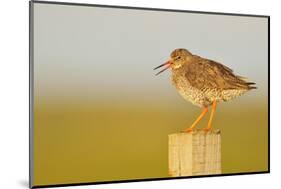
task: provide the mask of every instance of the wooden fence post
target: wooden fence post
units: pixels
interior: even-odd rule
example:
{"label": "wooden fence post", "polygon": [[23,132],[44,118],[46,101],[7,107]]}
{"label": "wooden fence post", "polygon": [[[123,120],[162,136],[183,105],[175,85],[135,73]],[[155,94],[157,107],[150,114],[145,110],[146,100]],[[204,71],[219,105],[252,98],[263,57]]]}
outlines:
{"label": "wooden fence post", "polygon": [[169,140],[169,175],[174,177],[181,176],[208,175],[213,174],[221,174],[221,135],[219,130],[213,131],[213,130],[206,132],[202,130],[196,130],[192,132],[184,132],[180,133],[170,134],[168,138]]}

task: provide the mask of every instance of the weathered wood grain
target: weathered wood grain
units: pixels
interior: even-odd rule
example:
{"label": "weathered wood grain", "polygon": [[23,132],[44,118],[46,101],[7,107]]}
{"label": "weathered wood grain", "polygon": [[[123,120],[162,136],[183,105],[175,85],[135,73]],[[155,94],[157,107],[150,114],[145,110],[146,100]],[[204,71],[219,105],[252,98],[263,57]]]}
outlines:
{"label": "weathered wood grain", "polygon": [[169,136],[169,158],[169,175],[174,177],[179,176],[209,175],[212,174],[221,174],[221,135],[219,130],[206,132],[201,130],[196,130],[192,132],[187,132],[171,134]]}

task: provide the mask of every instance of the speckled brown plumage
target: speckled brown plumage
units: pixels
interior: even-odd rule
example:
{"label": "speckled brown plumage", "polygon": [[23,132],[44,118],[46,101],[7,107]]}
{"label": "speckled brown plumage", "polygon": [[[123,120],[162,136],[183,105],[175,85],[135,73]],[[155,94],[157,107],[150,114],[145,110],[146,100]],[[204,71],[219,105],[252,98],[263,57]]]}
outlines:
{"label": "speckled brown plumage", "polygon": [[156,69],[165,65],[168,66],[163,70],[157,73],[158,74],[171,67],[172,73],[171,79],[173,84],[176,88],[183,98],[189,101],[195,105],[205,108],[217,102],[223,101],[227,101],[239,96],[252,89],[256,88],[253,82],[248,82],[243,79],[243,77],[235,75],[231,69],[219,63],[212,60],[206,59],[196,55],[191,54],[188,50],[184,49],[175,49],[171,54],[171,59],[167,62],[155,68]]}

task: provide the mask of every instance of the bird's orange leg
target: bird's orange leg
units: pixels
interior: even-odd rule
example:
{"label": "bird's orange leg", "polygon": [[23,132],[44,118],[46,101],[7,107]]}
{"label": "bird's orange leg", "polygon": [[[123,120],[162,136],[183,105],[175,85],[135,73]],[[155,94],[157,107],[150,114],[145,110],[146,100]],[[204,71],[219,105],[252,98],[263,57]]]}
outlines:
{"label": "bird's orange leg", "polygon": [[217,102],[215,101],[217,100],[213,101],[211,115],[210,114],[210,119],[209,119],[207,127],[203,130],[208,131],[211,129],[212,125],[211,126],[213,118],[216,108]]}
{"label": "bird's orange leg", "polygon": [[191,132],[193,129],[203,117],[208,111],[208,109],[206,106],[198,117],[194,122],[191,127],[188,128],[183,130],[183,132]]}

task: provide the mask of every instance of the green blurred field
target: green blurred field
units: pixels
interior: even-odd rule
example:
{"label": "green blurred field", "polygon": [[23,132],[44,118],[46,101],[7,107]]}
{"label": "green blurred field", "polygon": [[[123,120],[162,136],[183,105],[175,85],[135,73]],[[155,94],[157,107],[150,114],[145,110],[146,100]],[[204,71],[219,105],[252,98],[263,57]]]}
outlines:
{"label": "green blurred field", "polygon": [[[132,103],[104,103],[86,102],[71,100],[62,102],[54,102],[36,103],[34,122],[34,184],[39,185],[103,181],[168,177],[168,151],[167,147],[168,135],[179,131],[186,127],[190,126],[201,110],[187,102],[181,101],[177,104],[165,103],[142,103],[138,104]],[[214,127],[222,130],[222,163],[223,173],[234,173],[260,171],[266,171],[268,163],[268,113],[267,104],[258,100],[247,103],[237,100],[226,103],[219,104],[214,120]],[[207,125],[208,114],[198,127],[202,128]]]}

